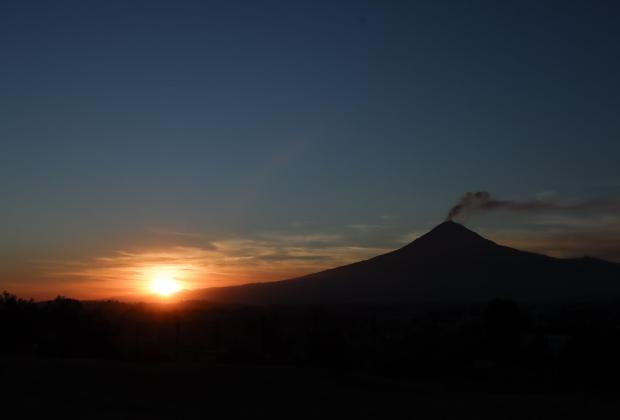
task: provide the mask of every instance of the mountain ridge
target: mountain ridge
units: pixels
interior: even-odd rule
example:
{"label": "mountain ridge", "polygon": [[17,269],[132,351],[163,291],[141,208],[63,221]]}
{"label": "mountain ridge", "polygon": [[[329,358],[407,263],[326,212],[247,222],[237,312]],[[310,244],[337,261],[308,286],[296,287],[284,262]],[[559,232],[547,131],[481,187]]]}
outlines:
{"label": "mountain ridge", "polygon": [[368,259],[294,278],[262,283],[253,283],[235,286],[201,289],[186,293],[184,297],[227,303],[269,304],[378,303],[429,303],[476,302],[499,297],[530,301],[568,301],[620,297],[620,265],[592,258],[562,259],[520,250],[497,244],[453,221],[445,221],[403,247]]}

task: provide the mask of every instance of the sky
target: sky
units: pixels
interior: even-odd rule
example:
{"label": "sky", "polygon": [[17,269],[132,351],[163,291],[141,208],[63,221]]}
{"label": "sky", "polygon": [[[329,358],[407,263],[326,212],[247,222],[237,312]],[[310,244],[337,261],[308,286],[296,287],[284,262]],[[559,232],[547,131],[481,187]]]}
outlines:
{"label": "sky", "polygon": [[[466,191],[487,191],[501,199],[567,203],[620,197],[620,27],[618,2],[548,1],[170,1],[3,1],[0,5],[0,231],[0,289],[41,299],[61,294],[85,299],[133,295],[157,272],[171,272],[187,289],[281,279],[363,259],[401,246],[443,221],[448,211]],[[591,255],[620,262],[620,208],[575,209],[559,206],[554,210],[521,214],[508,211],[478,212],[458,221],[501,243],[561,257]]]}

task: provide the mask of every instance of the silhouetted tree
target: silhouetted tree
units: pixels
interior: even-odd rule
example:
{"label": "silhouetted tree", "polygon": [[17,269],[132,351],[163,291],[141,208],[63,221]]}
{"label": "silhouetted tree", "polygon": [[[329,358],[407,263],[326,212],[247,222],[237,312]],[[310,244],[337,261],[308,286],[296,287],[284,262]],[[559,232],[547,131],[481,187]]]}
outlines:
{"label": "silhouetted tree", "polygon": [[28,300],[22,299],[4,290],[0,296],[0,320],[1,342],[0,351],[9,354],[28,354],[32,352],[35,340],[36,306],[33,300]]}

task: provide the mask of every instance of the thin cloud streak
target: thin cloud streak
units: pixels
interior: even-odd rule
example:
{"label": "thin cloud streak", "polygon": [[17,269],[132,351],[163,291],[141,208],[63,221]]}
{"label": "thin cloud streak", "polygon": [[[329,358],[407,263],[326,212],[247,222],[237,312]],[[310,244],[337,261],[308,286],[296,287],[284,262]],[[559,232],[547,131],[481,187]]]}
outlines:
{"label": "thin cloud streak", "polygon": [[488,234],[489,238],[501,244],[523,250],[540,253],[560,258],[577,258],[586,256],[599,258],[615,262],[620,262],[620,236],[617,232],[597,231],[571,232],[561,231],[538,233],[513,231],[493,234]]}
{"label": "thin cloud streak", "polygon": [[620,262],[620,217],[615,215],[605,215],[585,217],[560,216],[548,216],[531,220],[529,225],[519,229],[491,231],[485,231],[484,235],[497,242],[512,247],[562,258],[571,258],[587,256],[600,258],[615,262]]}
{"label": "thin cloud streak", "polygon": [[214,247],[171,246],[159,249],[145,250],[121,250],[83,262],[41,261],[49,276],[56,281],[74,285],[78,294],[87,294],[101,298],[112,289],[123,290],[128,294],[143,291],[154,271],[164,270],[174,273],[175,277],[188,289],[277,280],[294,277],[372,257],[389,250],[384,248],[355,246],[346,243],[340,235],[320,234],[298,235],[270,234],[257,239],[228,239],[212,242]]}

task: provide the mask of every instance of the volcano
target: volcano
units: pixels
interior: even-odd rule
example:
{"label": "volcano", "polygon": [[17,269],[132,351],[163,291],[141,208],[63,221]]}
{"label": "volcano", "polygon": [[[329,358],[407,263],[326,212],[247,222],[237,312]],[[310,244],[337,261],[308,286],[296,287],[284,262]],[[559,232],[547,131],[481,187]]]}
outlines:
{"label": "volcano", "polygon": [[407,304],[411,303],[430,304],[472,303],[483,302],[495,298],[504,298],[528,302],[575,302],[620,299],[620,265],[592,258],[561,259],[519,250],[497,244],[453,221],[447,221],[400,249],[366,260],[293,279],[228,287],[203,289],[192,293],[185,297],[223,303],[260,304]]}

